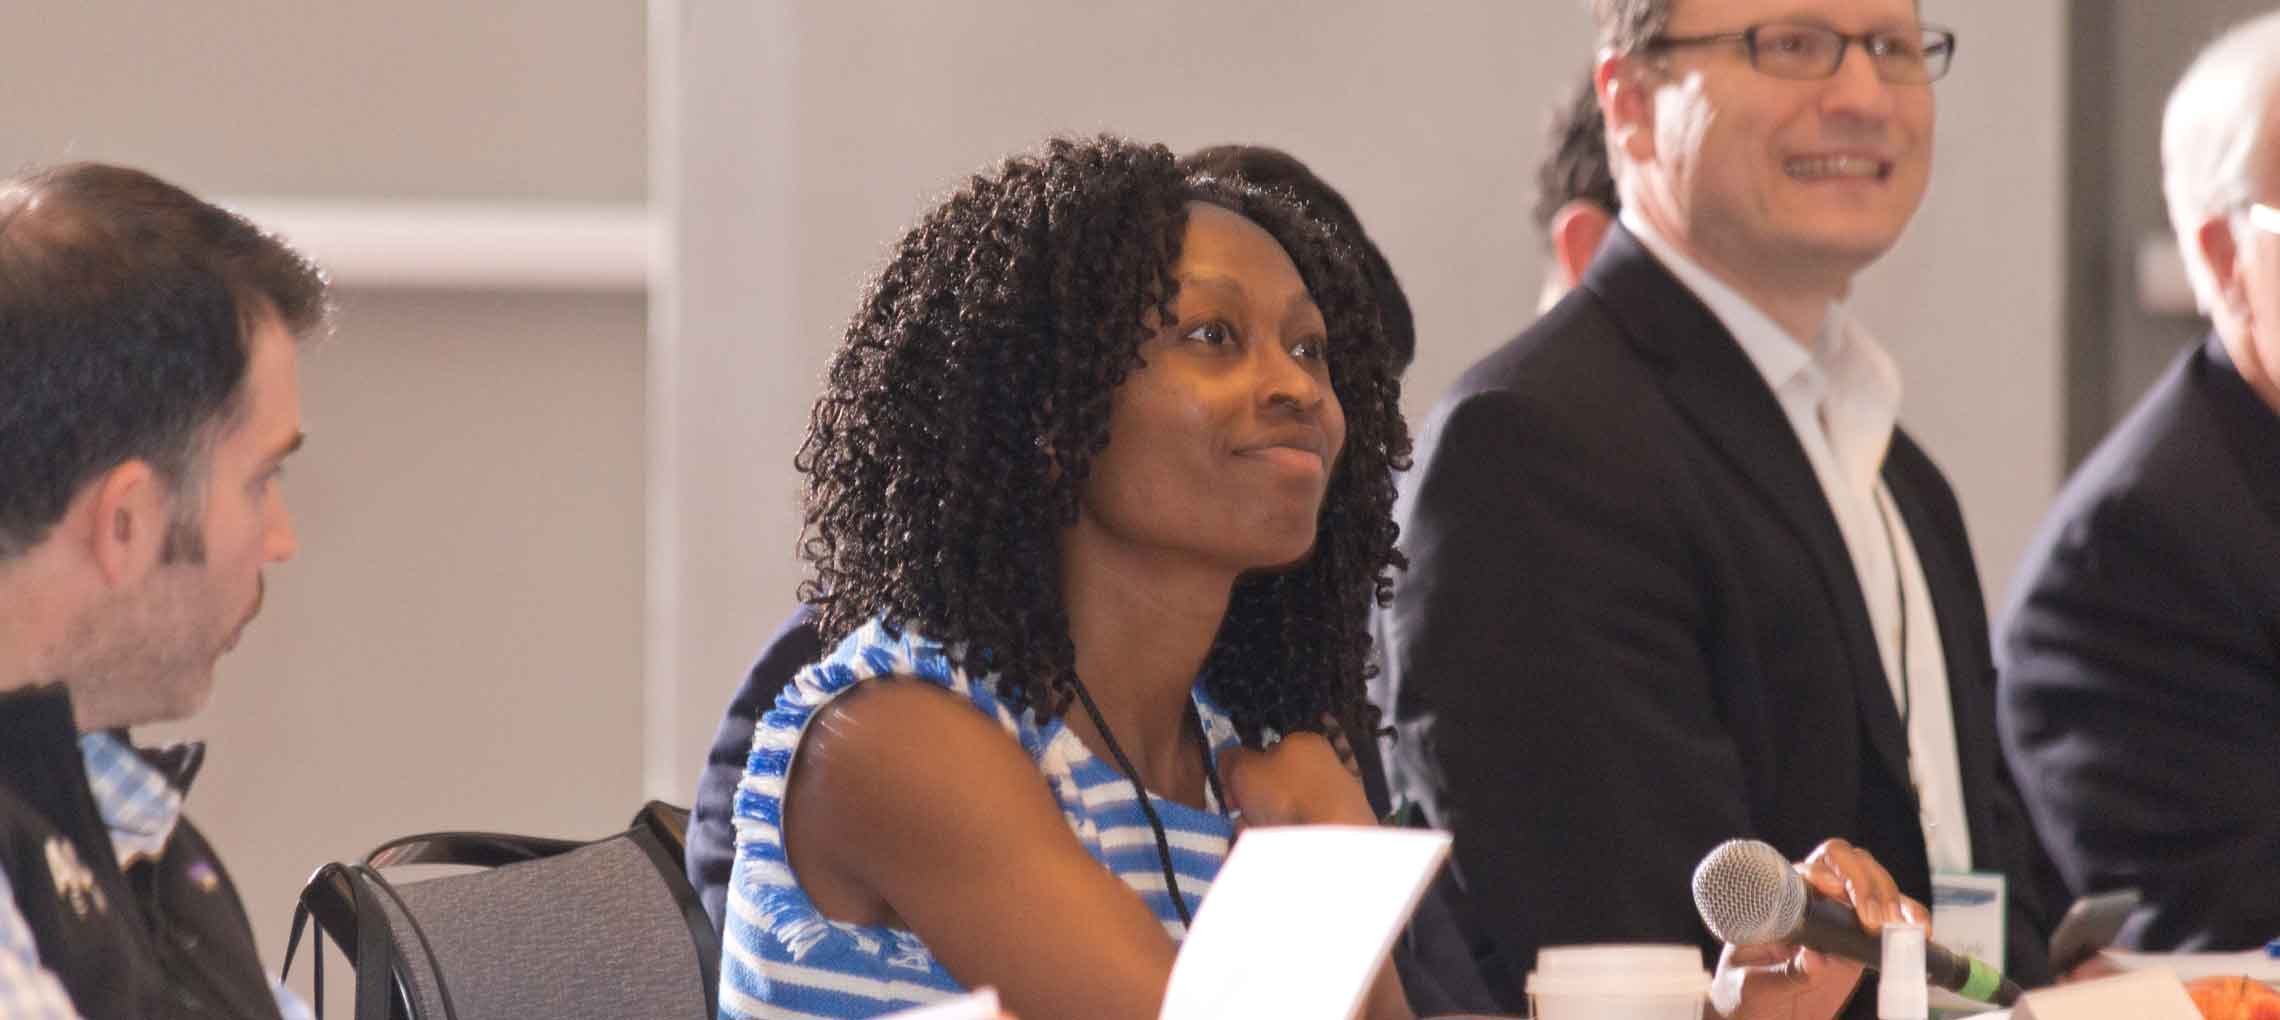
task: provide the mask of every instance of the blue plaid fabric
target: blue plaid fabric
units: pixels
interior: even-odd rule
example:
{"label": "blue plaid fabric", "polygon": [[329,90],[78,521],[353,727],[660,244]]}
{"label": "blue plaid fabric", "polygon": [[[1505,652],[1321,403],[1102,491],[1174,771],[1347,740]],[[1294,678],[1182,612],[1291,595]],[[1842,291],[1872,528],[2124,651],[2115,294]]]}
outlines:
{"label": "blue plaid fabric", "polygon": [[[181,815],[183,794],[131,747],[107,733],[84,734],[79,742],[95,804],[111,835],[115,852],[123,868],[135,860],[159,856]],[[12,887],[0,873],[0,1020],[81,1020],[59,980],[39,962],[37,943],[14,902]],[[284,1020],[308,1020],[310,1014],[302,1003],[272,977],[272,989]]]}
{"label": "blue plaid fabric", "polygon": [[32,934],[15,904],[12,888],[0,875],[0,1020],[78,1020],[79,1016],[59,980],[40,964]]}
{"label": "blue plaid fabric", "polygon": [[126,868],[139,859],[159,857],[182,812],[183,796],[162,773],[150,766],[133,748],[106,732],[82,736],[80,742],[86,772],[97,808],[109,831],[121,868]]}

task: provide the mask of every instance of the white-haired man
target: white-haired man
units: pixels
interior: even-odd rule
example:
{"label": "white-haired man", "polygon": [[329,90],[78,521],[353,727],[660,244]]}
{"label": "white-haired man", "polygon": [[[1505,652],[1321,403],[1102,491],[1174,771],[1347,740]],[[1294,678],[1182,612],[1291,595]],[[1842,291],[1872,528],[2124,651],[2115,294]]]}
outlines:
{"label": "white-haired man", "polygon": [[2179,82],[2165,111],[2162,146],[2167,202],[2201,305],[2214,321],[2214,335],[2186,351],[2070,481],[2030,552],[2001,632],[2000,728],[2033,818],[2066,882],[2076,894],[2127,886],[2140,887],[2147,901],[2121,933],[2120,943],[2154,950],[2248,948],[2280,934],[2280,678],[2280,11],[2237,26],[2205,49]]}

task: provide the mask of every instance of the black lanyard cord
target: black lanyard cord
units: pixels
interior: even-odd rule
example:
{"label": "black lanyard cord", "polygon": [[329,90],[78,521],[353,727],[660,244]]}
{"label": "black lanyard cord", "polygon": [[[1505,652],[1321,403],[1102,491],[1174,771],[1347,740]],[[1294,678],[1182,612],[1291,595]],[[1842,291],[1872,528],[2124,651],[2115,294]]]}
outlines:
{"label": "black lanyard cord", "polygon": [[1912,688],[1909,673],[1909,632],[1908,603],[1902,563],[1898,554],[1894,528],[1884,500],[1872,489],[1871,496],[1881,523],[1893,573],[1898,620],[1898,663],[1900,696],[1898,705],[1905,739],[1912,745],[1912,733],[1910,726],[1912,711]]}
{"label": "black lanyard cord", "polygon": [[[1170,900],[1184,927],[1192,927],[1192,915],[1180,891],[1165,827],[1135,769],[1115,738],[1110,727],[1081,680],[1072,677],[1072,685],[1095,728],[1133,790],[1138,803],[1151,828]],[[1197,728],[1202,737],[1202,761],[1210,791],[1222,811],[1226,809],[1226,801],[1212,757],[1208,734],[1202,734],[1201,718],[1197,718]],[[1191,701],[1188,714],[1193,718],[1196,714]]]}

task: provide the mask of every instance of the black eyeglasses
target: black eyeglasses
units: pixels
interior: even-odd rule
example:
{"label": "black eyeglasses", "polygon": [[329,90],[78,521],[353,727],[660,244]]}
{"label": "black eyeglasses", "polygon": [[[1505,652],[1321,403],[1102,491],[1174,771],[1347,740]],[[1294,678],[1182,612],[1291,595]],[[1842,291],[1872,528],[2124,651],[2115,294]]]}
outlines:
{"label": "black eyeglasses", "polygon": [[1735,32],[1685,37],[1659,36],[1648,40],[1640,47],[1651,52],[1687,46],[1741,43],[1753,67],[1765,74],[1786,79],[1815,80],[1833,77],[1841,67],[1849,47],[1857,43],[1868,56],[1879,78],[1889,84],[1926,85],[1943,77],[1950,67],[1957,43],[1953,31],[1928,25],[1914,32],[1881,32],[1850,35],[1821,26],[1798,24],[1766,24]]}

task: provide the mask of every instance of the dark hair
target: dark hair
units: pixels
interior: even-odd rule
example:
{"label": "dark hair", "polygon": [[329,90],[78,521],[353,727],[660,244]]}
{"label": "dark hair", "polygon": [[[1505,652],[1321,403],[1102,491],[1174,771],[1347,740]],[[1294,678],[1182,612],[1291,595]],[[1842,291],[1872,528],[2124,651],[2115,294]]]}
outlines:
{"label": "dark hair", "polygon": [[297,335],[318,327],[326,317],[325,279],[309,262],[244,220],[139,170],[82,162],[31,171],[0,182],[0,561],[39,545],[86,481],[128,460],[141,458],[179,492],[200,482],[204,438],[238,409],[253,326],[272,314]]}
{"label": "dark hair", "polygon": [[1232,177],[1272,190],[1285,190],[1315,218],[1329,225],[1337,238],[1352,245],[1375,295],[1378,314],[1394,352],[1396,374],[1404,373],[1415,355],[1415,326],[1411,307],[1387,259],[1367,234],[1347,199],[1299,160],[1283,150],[1258,145],[1227,144],[1203,148],[1182,158],[1179,164],[1190,173]]}
{"label": "dark hair", "polygon": [[1169,318],[1189,201],[1217,203],[1260,224],[1290,255],[1329,325],[1332,386],[1346,414],[1347,442],[1331,479],[1312,552],[1293,568],[1241,578],[1204,669],[1207,688],[1251,744],[1263,730],[1319,731],[1333,718],[1354,733],[1373,732],[1377,717],[1362,694],[1370,665],[1367,610],[1389,596],[1395,548],[1393,471],[1408,464],[1409,438],[1399,411],[1399,386],[1370,287],[1345,246],[1287,197],[1245,182],[1183,173],[1166,148],[1108,138],[1056,141],[972,179],[908,231],[871,285],[832,362],[796,465],[808,478],[802,551],[813,572],[800,597],[819,605],[821,631],[833,641],[874,616],[941,641],[968,670],[999,673],[1000,696],[1051,717],[1064,712],[1074,691],[1074,652],[1059,585],[1057,534],[1077,518],[1079,493],[1094,456],[1108,446],[1111,395],[1135,367],[1152,319]]}
{"label": "dark hair", "polygon": [[1551,109],[1547,124],[1548,153],[1537,170],[1537,193],[1534,214],[1538,228],[1548,239],[1553,219],[1569,201],[1584,200],[1597,203],[1611,214],[1621,209],[1605,143],[1605,126],[1592,75],[1586,72],[1578,88]]}
{"label": "dark hair", "polygon": [[1672,0],[1592,0],[1592,8],[1600,46],[1621,53],[1630,53],[1666,30],[1671,17]]}

